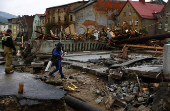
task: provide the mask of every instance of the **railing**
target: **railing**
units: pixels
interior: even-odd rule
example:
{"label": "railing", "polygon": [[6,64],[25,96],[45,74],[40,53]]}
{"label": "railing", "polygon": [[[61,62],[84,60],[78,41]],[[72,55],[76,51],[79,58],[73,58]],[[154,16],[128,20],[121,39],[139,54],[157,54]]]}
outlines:
{"label": "railing", "polygon": [[[101,50],[106,48],[106,42],[102,41],[91,40],[83,41],[67,40],[63,40],[61,41],[64,46],[62,50],[65,51],[73,52],[80,51],[86,51]],[[56,44],[60,41],[58,40],[47,40],[42,42],[42,44],[40,44],[41,42],[41,40],[35,40],[37,41],[33,41],[31,45],[33,46],[33,49],[31,50],[32,52],[35,51],[40,45],[39,53],[51,53],[51,52],[55,46],[55,44]]]}

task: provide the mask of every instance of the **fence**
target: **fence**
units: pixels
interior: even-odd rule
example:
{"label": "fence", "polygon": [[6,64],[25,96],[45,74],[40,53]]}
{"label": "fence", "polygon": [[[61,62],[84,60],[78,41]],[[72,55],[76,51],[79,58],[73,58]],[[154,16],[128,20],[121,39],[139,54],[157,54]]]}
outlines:
{"label": "fence", "polygon": [[[61,41],[64,46],[62,50],[65,51],[73,52],[80,51],[89,51],[98,50],[105,49],[106,47],[106,42],[102,41],[98,41],[94,40],[93,41],[89,40],[83,41],[67,40],[63,40]],[[40,45],[41,41],[40,40],[36,40],[35,42],[34,40],[32,44],[31,44],[33,47],[31,51],[31,52],[35,51],[38,47],[39,46],[40,46],[39,53],[51,53],[51,52],[55,46],[55,44],[56,44],[60,41],[58,40],[47,40],[42,42],[41,47]]]}

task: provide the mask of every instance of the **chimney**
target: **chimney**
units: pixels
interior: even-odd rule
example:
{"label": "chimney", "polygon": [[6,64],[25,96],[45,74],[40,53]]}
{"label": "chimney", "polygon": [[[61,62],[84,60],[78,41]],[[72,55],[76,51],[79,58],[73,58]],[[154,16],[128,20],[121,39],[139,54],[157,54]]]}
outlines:
{"label": "chimney", "polygon": [[141,3],[145,4],[145,0],[139,0],[139,2],[143,2]]}

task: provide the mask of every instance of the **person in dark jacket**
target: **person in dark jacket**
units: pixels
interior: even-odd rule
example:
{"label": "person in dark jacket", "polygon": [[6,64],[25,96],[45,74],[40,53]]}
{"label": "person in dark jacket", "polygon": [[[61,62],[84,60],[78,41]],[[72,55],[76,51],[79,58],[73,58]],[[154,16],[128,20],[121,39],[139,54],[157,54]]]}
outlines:
{"label": "person in dark jacket", "polygon": [[[52,63],[56,66],[56,70],[55,68],[51,73],[50,71],[49,76],[55,76],[53,74],[59,70],[61,77],[61,79],[68,79],[63,75],[61,63],[61,59],[63,56],[62,52],[61,54],[61,49],[63,45],[60,41],[56,46],[56,48],[54,48],[52,53],[53,55],[52,54]],[[53,57],[54,56],[58,59],[53,59],[55,57]]]}
{"label": "person in dark jacket", "polygon": [[10,36],[12,32],[9,28],[7,31],[7,35],[6,33],[4,37],[2,37],[2,46],[4,50],[4,54],[6,58],[5,69],[6,74],[10,74],[14,72],[14,71],[11,64],[12,60],[12,49],[16,52],[17,52],[15,47],[13,43],[12,37]]}

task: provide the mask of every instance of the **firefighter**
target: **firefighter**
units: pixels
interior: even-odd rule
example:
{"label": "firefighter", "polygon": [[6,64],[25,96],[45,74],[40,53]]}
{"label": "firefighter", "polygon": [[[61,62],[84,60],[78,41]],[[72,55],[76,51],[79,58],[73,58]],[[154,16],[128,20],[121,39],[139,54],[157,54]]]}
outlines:
{"label": "firefighter", "polygon": [[5,72],[6,74],[10,74],[14,72],[14,71],[11,64],[12,62],[12,49],[16,52],[17,52],[15,47],[13,43],[12,37],[10,36],[12,32],[9,28],[7,31],[7,32],[3,38],[2,36],[2,46],[4,50],[4,54],[6,59],[5,68]]}

